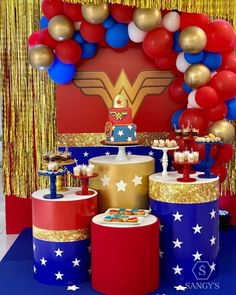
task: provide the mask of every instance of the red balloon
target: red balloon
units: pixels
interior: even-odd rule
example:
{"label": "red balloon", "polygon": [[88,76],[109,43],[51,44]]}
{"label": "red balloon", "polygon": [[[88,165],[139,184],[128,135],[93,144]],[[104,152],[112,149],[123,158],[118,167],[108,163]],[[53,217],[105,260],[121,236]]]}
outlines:
{"label": "red balloon", "polygon": [[189,26],[197,26],[203,29],[208,25],[209,19],[208,15],[207,14],[203,14],[193,13],[182,12],[180,16],[180,27],[182,30]]}
{"label": "red balloon", "polygon": [[172,50],[173,40],[172,34],[170,32],[163,28],[158,28],[154,30],[149,32],[148,32],[144,39],[143,46],[144,51],[149,57],[153,58],[157,58],[161,56],[165,55]]}
{"label": "red balloon", "polygon": [[225,103],[221,103],[219,104],[215,107],[211,109],[207,110],[206,111],[207,116],[210,121],[216,121],[224,119],[226,117],[228,108],[227,109],[227,105]]}
{"label": "red balloon", "polygon": [[130,23],[133,19],[133,15],[135,8],[135,7],[125,5],[117,4],[112,4],[110,7],[110,12],[112,16],[117,22],[124,23]]}
{"label": "red balloon", "polygon": [[40,31],[35,31],[37,32],[33,32],[28,38],[28,44],[29,48],[30,48],[36,45],[40,44]]}
{"label": "red balloon", "polygon": [[74,64],[78,62],[80,58],[82,51],[82,50],[79,44],[75,41],[71,39],[71,40],[64,41],[62,42],[58,42],[56,49],[56,53],[59,60],[66,64]]}
{"label": "red balloon", "polygon": [[42,11],[44,15],[47,19],[50,19],[57,15],[59,15],[63,14],[63,2],[59,0],[43,0],[42,4],[41,5]]}
{"label": "red balloon", "polygon": [[39,35],[40,41],[41,43],[45,45],[51,47],[49,48],[55,49],[57,45],[57,41],[51,37],[51,35],[49,33],[47,28],[43,29],[40,33],[40,37]]}
{"label": "red balloon", "polygon": [[232,53],[229,54],[223,58],[223,61],[220,69],[222,70],[226,70],[231,71],[235,73],[236,73],[236,54]]}
{"label": "red balloon", "polygon": [[83,17],[81,11],[81,4],[74,4],[68,3],[64,3],[63,9],[64,11],[64,15],[66,16],[74,22],[82,21],[83,19]]}
{"label": "red balloon", "polygon": [[198,88],[198,89],[196,93],[195,99],[198,105],[205,110],[210,109],[216,106],[218,102],[218,96],[216,90],[209,86],[205,86]]}
{"label": "red balloon", "polygon": [[177,77],[172,83],[169,89],[169,93],[172,100],[175,102],[179,104],[185,104],[186,106],[188,99],[188,95],[185,91],[182,86],[184,82],[184,78],[182,77]]}
{"label": "red balloon", "polygon": [[191,108],[184,110],[180,117],[179,121],[179,125],[182,127],[183,126],[191,126],[194,128],[199,129],[199,132],[202,133],[208,128],[208,124],[209,122],[207,117],[204,111],[198,108]]}
{"label": "red balloon", "polygon": [[222,52],[226,51],[231,44],[234,39],[235,34],[232,25],[228,22],[224,20],[215,20],[211,22],[210,22],[206,28],[205,30],[207,35],[207,44],[205,48],[206,50],[216,52]]}
{"label": "red balloon", "polygon": [[215,160],[217,164],[225,164],[229,162],[232,159],[234,152],[233,148],[231,144],[225,144],[220,146],[219,145],[218,151],[216,155],[216,159]]}
{"label": "red balloon", "polygon": [[222,165],[214,164],[211,168],[211,172],[215,175],[219,176],[219,180],[221,184],[226,178],[227,176],[227,169]]}
{"label": "red balloon", "polygon": [[85,21],[83,21],[81,25],[80,32],[83,38],[87,41],[93,43],[98,43],[103,40],[104,40],[105,36],[105,28],[101,25],[103,24],[96,24],[98,25],[91,24]]}
{"label": "red balloon", "polygon": [[155,60],[156,66],[157,64],[158,69],[163,70],[171,70],[174,66],[175,68],[176,63],[176,59],[178,54],[175,52],[171,51],[170,53],[166,55],[159,58],[156,58]]}
{"label": "red balloon", "polygon": [[209,85],[217,91],[218,97],[220,99],[225,100],[229,100],[236,96],[236,74],[233,72],[224,70],[219,72],[215,75],[214,75],[209,84]]}

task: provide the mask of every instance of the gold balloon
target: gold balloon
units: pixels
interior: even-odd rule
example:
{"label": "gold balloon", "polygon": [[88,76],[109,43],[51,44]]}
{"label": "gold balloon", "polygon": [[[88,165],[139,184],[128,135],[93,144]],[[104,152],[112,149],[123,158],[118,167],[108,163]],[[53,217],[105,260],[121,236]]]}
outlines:
{"label": "gold balloon", "polygon": [[235,133],[235,128],[229,121],[225,120],[220,120],[215,122],[210,126],[209,131],[209,133],[211,133],[221,138],[224,143],[230,143],[234,139]]}
{"label": "gold balloon", "polygon": [[205,65],[201,64],[193,64],[195,65],[191,65],[186,71],[184,75],[184,79],[186,83],[187,84],[192,88],[197,88],[205,85],[210,81],[211,77],[211,73],[209,69]]}
{"label": "gold balloon", "polygon": [[49,69],[52,65],[54,61],[54,55],[52,50],[48,47],[44,45],[37,45],[29,49],[29,51],[28,55],[29,61],[32,67],[38,70],[42,70],[41,71]]}
{"label": "gold balloon", "polygon": [[161,23],[162,17],[161,13],[159,9],[152,8],[148,9],[136,8],[134,13],[134,17],[133,19],[136,26],[140,29],[144,31],[148,31],[153,30],[153,29],[158,27]]}
{"label": "gold balloon", "polygon": [[194,26],[190,26],[185,29],[180,33],[178,41],[180,46],[183,50],[184,51],[190,53],[198,53],[204,49],[206,45],[207,41],[207,37],[205,33],[201,28]]}
{"label": "gold balloon", "polygon": [[66,17],[62,15],[60,15],[53,17],[49,22],[48,26],[48,30],[53,39],[57,40],[58,41],[62,41],[70,39],[73,36],[74,32],[74,27],[72,22]]}
{"label": "gold balloon", "polygon": [[90,4],[86,4],[82,5],[82,14],[85,20],[90,23],[93,24],[99,24],[101,23],[108,17],[109,13],[109,5],[104,3],[96,5]]}

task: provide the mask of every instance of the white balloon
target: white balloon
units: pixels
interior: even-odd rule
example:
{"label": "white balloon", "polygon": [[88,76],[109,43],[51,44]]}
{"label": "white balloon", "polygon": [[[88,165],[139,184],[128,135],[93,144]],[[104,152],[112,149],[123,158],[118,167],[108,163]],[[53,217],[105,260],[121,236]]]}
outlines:
{"label": "white balloon", "polygon": [[80,30],[80,29],[82,22],[78,21],[79,22],[75,22],[73,23],[75,31],[76,30]]}
{"label": "white balloon", "polygon": [[200,108],[200,107],[197,103],[195,99],[196,95],[196,92],[198,91],[194,90],[190,92],[188,96],[188,108]]}
{"label": "white balloon", "polygon": [[163,17],[162,22],[162,26],[168,30],[168,31],[173,32],[177,31],[180,27],[180,17],[179,13],[178,13],[174,11],[168,13]]}
{"label": "white balloon", "polygon": [[182,52],[178,54],[176,61],[176,66],[179,71],[184,73],[191,64],[186,61],[184,57],[184,52]]}
{"label": "white balloon", "polygon": [[128,34],[130,39],[134,42],[139,43],[143,42],[144,39],[147,33],[147,32],[141,30],[136,26],[134,22],[130,22],[132,23],[129,23],[128,28]]}

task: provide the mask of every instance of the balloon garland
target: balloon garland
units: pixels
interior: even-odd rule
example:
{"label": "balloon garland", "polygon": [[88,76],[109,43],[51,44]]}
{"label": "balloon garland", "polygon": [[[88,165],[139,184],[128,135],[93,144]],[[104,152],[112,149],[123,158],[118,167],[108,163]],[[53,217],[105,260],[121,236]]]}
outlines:
{"label": "balloon garland", "polygon": [[[209,130],[217,135],[221,134],[225,143],[232,142],[234,135],[234,129],[231,123],[226,120],[236,120],[236,56],[233,52],[236,47],[236,36],[230,23],[220,19],[211,21],[206,14],[189,13],[173,11],[161,11],[157,9],[143,9],[117,4],[110,5],[106,4],[95,5],[91,4],[78,4],[64,3],[59,0],[42,0],[42,7],[43,16],[40,21],[41,31],[35,32],[28,37],[29,53],[29,61],[33,68],[43,71],[48,71],[49,76],[55,83],[64,84],[71,82],[76,72],[76,65],[82,59],[90,59],[96,55],[99,46],[111,47],[116,50],[127,48],[133,43],[140,43],[146,55],[153,59],[158,69],[172,71],[176,77],[169,89],[171,99],[182,107],[172,115],[171,123],[173,128],[189,125],[199,129],[203,134]],[[227,144],[221,148],[213,166],[214,173],[222,174],[221,179],[225,178],[225,159],[222,155],[224,149],[229,149]],[[184,104],[187,108],[183,109]]]}

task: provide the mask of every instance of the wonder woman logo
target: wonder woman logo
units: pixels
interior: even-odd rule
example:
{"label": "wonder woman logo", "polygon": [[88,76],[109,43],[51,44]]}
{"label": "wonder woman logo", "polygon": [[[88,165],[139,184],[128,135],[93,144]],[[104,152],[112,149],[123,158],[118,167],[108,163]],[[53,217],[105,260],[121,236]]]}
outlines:
{"label": "wonder woman logo", "polygon": [[112,99],[119,94],[126,97],[129,101],[129,105],[132,109],[133,115],[134,117],[142,103],[143,99],[148,95],[159,95],[164,92],[167,86],[171,83],[173,79],[173,75],[169,72],[165,71],[144,71],[139,74],[136,79],[132,85],[124,70],[122,69],[118,77],[116,82],[113,84],[105,72],[77,72],[77,73],[74,79],[74,84],[79,87],[83,94],[90,96],[98,95],[103,99],[108,108],[112,106]]}

